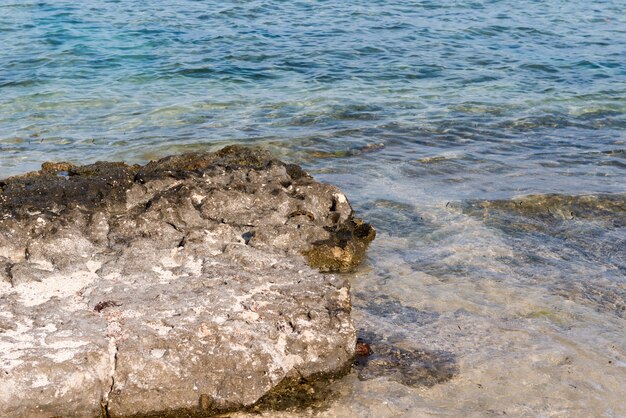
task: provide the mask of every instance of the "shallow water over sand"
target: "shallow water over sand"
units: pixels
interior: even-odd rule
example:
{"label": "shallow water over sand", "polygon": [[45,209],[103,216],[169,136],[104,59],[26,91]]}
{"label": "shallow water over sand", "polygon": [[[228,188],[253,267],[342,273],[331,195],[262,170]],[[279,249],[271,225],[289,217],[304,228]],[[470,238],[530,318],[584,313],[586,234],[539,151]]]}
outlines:
{"label": "shallow water over sand", "polygon": [[[452,200],[445,188],[439,189],[426,178],[397,177],[383,193],[374,180],[380,173],[373,170],[368,174],[339,176],[357,192],[356,207],[380,229],[370,253],[370,261],[354,281],[354,316],[364,335],[373,331],[383,340],[405,349],[440,352],[440,361],[454,363],[459,368],[452,378],[433,385],[422,382],[412,386],[400,384],[391,372],[388,378],[363,381],[354,376],[341,387],[346,395],[326,410],[327,415],[416,416],[502,415],[525,416],[621,416],[626,413],[623,404],[626,349],[624,329],[626,314],[626,194],[586,196],[562,195],[523,197],[488,201]],[[403,172],[403,164],[380,164],[392,172]]]}
{"label": "shallow water over sand", "polygon": [[626,24],[623,1],[560,2],[464,1],[446,3],[425,1],[309,2],[254,1],[221,3],[180,0],[173,2],[2,2],[0,13],[0,178],[34,169],[47,160],[82,162],[111,159],[139,162],[186,150],[214,149],[229,143],[262,145],[288,161],[300,163],[318,178],[343,188],[357,212],[378,228],[367,262],[353,278],[354,319],[379,354],[390,350],[413,363],[384,365],[385,358],[373,358],[371,368],[356,371],[334,385],[329,401],[311,413],[329,416],[489,416],[625,416],[626,380],[626,64]]}

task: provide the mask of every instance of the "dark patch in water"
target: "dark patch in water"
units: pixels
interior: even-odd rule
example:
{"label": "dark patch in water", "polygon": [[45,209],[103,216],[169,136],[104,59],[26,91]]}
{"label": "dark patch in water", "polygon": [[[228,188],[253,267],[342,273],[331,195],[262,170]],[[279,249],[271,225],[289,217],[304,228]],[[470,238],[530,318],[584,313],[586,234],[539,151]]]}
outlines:
{"label": "dark patch in water", "polygon": [[342,158],[358,156],[367,153],[378,151],[384,149],[385,145],[384,143],[371,143],[366,145],[347,149],[331,151],[316,150],[312,150],[306,151],[310,156],[317,159],[338,158]]}
{"label": "dark patch in water", "polygon": [[[594,307],[597,311],[609,313],[622,317],[626,315],[626,195],[586,195],[578,196],[551,194],[547,195],[534,195],[508,200],[470,201],[457,205],[464,213],[480,219],[487,225],[500,230],[510,237],[509,243],[516,251],[516,257],[507,263],[515,266],[517,273],[530,278],[532,282],[540,282],[554,293],[569,300]],[[539,278],[537,271],[542,272]]]}
{"label": "dark patch in water", "polygon": [[[542,230],[553,228],[563,222],[579,219],[585,219],[603,222],[610,226],[617,228],[626,227],[626,195],[588,195],[576,196],[553,194],[547,195],[531,195],[524,197],[507,200],[479,200],[469,201],[461,205],[463,212],[472,216],[481,217],[489,224],[503,229]],[[525,219],[527,223],[520,223],[521,219]]]}
{"label": "dark patch in water", "polygon": [[406,349],[390,344],[374,333],[360,330],[360,340],[367,343],[371,349],[371,354],[356,357],[354,365],[360,380],[367,380],[384,377],[410,387],[429,386],[448,381],[460,372],[454,355],[450,352],[430,350],[416,348]]}
{"label": "dark patch in water", "polygon": [[368,219],[372,219],[372,224],[376,225],[377,229],[388,233],[393,236],[406,237],[432,232],[435,228],[433,224],[422,216],[414,205],[407,204],[384,199],[378,199],[359,206],[360,211],[367,213]]}
{"label": "dark patch in water", "polygon": [[359,293],[354,296],[362,301],[355,301],[354,305],[363,309],[374,316],[384,318],[398,325],[406,324],[410,324],[414,326],[421,326],[435,322],[439,318],[439,314],[435,312],[423,311],[408,306],[402,305],[399,301],[392,299],[386,295],[378,295],[376,296]]}
{"label": "dark patch in water", "polygon": [[567,299],[593,305],[601,312],[610,312],[621,318],[626,318],[626,284],[599,284],[587,282],[576,283],[572,286],[560,286],[555,289],[555,293]]}

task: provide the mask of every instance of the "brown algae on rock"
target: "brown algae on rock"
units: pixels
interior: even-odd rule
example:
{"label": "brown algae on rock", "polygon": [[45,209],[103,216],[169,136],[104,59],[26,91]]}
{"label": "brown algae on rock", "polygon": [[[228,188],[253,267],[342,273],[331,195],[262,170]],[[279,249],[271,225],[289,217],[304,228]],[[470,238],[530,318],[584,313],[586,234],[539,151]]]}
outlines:
{"label": "brown algae on rock", "polygon": [[302,252],[307,258],[309,265],[318,269],[323,272],[349,272],[359,265],[364,256],[368,246],[375,237],[376,233],[374,228],[360,219],[354,219],[345,223],[333,231],[333,236],[329,239],[315,242],[312,247]]}

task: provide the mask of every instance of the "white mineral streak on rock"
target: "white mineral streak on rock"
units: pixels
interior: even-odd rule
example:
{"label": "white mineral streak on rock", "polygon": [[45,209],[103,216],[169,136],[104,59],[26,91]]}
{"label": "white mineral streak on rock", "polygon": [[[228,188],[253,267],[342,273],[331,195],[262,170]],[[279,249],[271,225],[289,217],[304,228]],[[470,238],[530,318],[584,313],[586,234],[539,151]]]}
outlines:
{"label": "white mineral streak on rock", "polygon": [[14,288],[14,291],[24,306],[31,307],[41,304],[53,298],[66,298],[73,295],[97,279],[97,275],[91,272],[78,272],[69,276],[61,274],[52,276],[39,282],[31,282],[20,284]]}
{"label": "white mineral streak on rock", "polygon": [[93,273],[95,273],[102,265],[102,263],[97,261],[91,260],[90,260],[85,263],[85,264],[89,271]]}
{"label": "white mineral streak on rock", "polygon": [[3,330],[0,340],[1,365],[5,372],[10,371],[24,362],[21,358],[24,352],[32,347],[35,343],[36,334],[30,332],[32,328],[33,319],[28,318],[23,322],[14,323],[15,329]]}
{"label": "white mineral streak on rock", "polygon": [[47,375],[36,375],[31,386],[34,389],[41,387],[44,387],[50,384],[50,382]]}
{"label": "white mineral streak on rock", "polygon": [[38,260],[33,262],[33,265],[40,270],[49,271],[51,272],[54,271],[54,266],[50,261],[46,260]]}
{"label": "white mineral streak on rock", "polygon": [[333,196],[337,199],[338,203],[346,203],[347,201],[347,200],[344,194],[340,193],[335,193]]}
{"label": "white mineral streak on rock", "polygon": [[150,352],[151,356],[157,359],[159,359],[163,357],[167,351],[166,349],[152,349]]}
{"label": "white mineral streak on rock", "polygon": [[192,194],[192,196],[191,197],[195,204],[201,204],[206,197],[207,196],[205,196],[198,194]]}
{"label": "white mineral streak on rock", "polygon": [[171,270],[167,270],[162,268],[158,266],[152,266],[152,271],[156,273],[160,279],[160,283],[164,283],[165,284],[169,283],[176,278],[179,277],[174,274]]}

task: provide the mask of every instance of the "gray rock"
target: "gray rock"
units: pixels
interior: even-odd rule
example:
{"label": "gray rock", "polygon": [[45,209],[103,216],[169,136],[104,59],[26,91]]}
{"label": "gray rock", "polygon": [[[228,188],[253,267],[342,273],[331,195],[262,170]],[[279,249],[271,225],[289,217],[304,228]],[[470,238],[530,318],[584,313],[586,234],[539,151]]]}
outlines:
{"label": "gray rock", "polygon": [[372,227],[355,217],[345,196],[334,186],[318,183],[295,165],[284,164],[262,151],[232,146],[220,151],[169,157],[143,166],[101,162],[81,167],[66,163],[45,163],[41,171],[0,181],[0,416],[48,417],[57,416],[207,415],[244,408],[285,391],[292,394],[296,383],[340,374],[354,357],[355,331],[351,322],[349,285],[344,278],[317,271],[348,271],[358,265],[375,233]]}

